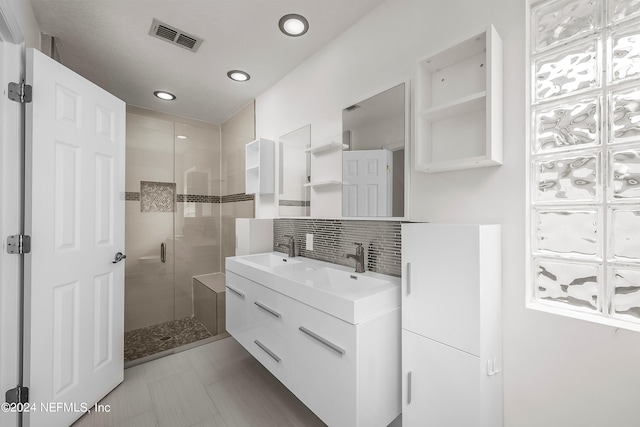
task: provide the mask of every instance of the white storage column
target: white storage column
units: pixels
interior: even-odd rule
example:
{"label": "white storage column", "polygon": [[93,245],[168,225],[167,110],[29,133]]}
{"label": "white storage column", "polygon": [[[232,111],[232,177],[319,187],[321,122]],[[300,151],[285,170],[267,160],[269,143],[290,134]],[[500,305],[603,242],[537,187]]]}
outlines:
{"label": "white storage column", "polygon": [[402,224],[402,273],[403,426],[463,426],[496,427],[502,425],[502,371],[501,306],[501,227],[496,225],[414,224]]}

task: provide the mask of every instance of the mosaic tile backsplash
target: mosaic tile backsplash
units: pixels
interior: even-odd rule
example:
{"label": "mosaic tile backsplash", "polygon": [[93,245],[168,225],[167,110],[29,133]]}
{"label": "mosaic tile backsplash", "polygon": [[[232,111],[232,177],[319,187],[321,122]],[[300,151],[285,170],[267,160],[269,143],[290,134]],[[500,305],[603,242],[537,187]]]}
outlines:
{"label": "mosaic tile backsplash", "polygon": [[310,205],[310,201],[300,200],[286,200],[280,199],[279,202],[279,206],[292,206],[309,207]]}
{"label": "mosaic tile backsplash", "polygon": [[[314,219],[274,219],[274,250],[286,253],[286,249],[276,247],[280,243],[287,243],[286,235],[292,235],[296,242],[297,255],[342,265],[355,267],[354,260],[346,258],[346,254],[355,253],[355,242],[363,244],[367,261],[366,270],[399,277],[401,273],[401,222],[397,221],[336,220]],[[313,251],[306,250],[306,233],[314,234]]]}

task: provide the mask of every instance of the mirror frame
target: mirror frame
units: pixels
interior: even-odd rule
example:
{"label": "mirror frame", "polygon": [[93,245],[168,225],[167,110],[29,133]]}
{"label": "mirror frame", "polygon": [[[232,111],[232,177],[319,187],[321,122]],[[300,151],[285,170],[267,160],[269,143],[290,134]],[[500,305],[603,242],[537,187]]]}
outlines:
{"label": "mirror frame", "polygon": [[[359,103],[402,84],[404,84],[405,98],[404,96],[405,114],[405,118],[404,179],[404,215],[400,217],[394,216],[381,217],[379,216],[367,216],[363,217],[357,216],[350,217],[341,215],[338,219],[353,220],[390,221],[409,221],[410,216],[411,196],[411,184],[412,160],[413,145],[412,118],[413,111],[412,106],[412,89],[411,80],[404,80],[377,91],[369,96],[350,103],[341,110],[341,111],[350,106]],[[341,190],[341,204],[342,202],[342,188]]]}

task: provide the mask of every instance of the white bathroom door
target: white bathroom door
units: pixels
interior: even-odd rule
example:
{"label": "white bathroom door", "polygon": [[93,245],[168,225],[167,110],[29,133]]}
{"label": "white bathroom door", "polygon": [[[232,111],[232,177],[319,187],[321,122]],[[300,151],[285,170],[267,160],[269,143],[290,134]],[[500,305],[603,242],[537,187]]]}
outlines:
{"label": "white bathroom door", "polygon": [[391,216],[392,208],[392,152],[385,149],[379,150],[367,150],[343,151],[343,216],[357,216],[361,217],[376,216]]}
{"label": "white bathroom door", "polygon": [[29,388],[31,404],[36,408],[25,417],[29,426],[67,427],[123,380],[124,310],[124,261],[113,263],[118,252],[124,252],[124,193],[125,103],[35,49],[27,50],[27,83],[33,86],[33,101],[26,106],[26,231],[31,237],[31,252],[25,256],[25,383]]}

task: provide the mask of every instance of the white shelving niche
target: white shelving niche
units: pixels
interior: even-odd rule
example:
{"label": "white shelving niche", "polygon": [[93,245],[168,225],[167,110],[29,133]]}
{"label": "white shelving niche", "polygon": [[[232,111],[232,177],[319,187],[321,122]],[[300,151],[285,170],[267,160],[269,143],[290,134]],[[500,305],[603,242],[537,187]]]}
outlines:
{"label": "white shelving niche", "polygon": [[[308,148],[304,151],[311,155],[311,165],[312,177],[310,182],[303,185],[305,187],[310,187],[316,190],[321,190],[337,188],[343,184],[342,176],[337,174],[342,171],[342,167],[336,170],[327,166],[334,164],[337,158],[341,165],[342,162],[341,153],[348,146],[341,142],[337,141],[337,137],[321,142]],[[336,157],[336,152],[340,154]],[[313,171],[319,171],[316,173]]]}
{"label": "white shelving niche", "polygon": [[483,32],[423,60],[418,63],[416,81],[416,149],[415,166],[418,171],[429,173],[501,165],[502,161],[502,95],[502,41],[492,24]]}
{"label": "white shelving niche", "polygon": [[274,150],[274,141],[266,139],[260,138],[245,145],[245,194],[273,194],[275,177],[274,172],[275,153]]}

